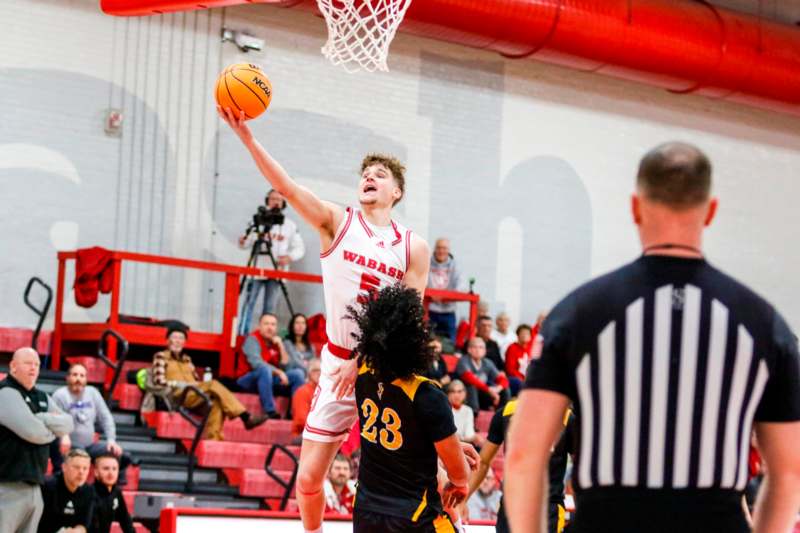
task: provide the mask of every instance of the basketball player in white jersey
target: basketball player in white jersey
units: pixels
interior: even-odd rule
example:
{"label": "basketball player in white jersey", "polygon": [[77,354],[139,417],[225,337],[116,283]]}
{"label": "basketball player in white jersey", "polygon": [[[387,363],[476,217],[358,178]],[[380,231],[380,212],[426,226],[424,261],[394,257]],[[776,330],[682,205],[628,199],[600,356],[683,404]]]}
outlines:
{"label": "basketball player in white jersey", "polygon": [[418,291],[422,297],[427,281],[429,265],[429,248],[425,240],[390,219],[393,206],[402,199],[404,192],[403,166],[395,158],[374,154],[368,155],[362,163],[362,172],[358,187],[359,209],[347,208],[322,200],[307,188],[296,183],[253,136],[242,115],[238,117],[229,109],[218,108],[219,114],[240,138],[271,187],[280,192],[305,221],[320,233],[322,273],[326,312],[328,343],[322,350],[322,373],[304,432],[296,490],[304,528],[307,533],[321,532],[324,507],[323,483],[335,455],[357,417],[354,388],[357,373],[356,360],[351,357],[355,342],[351,335],[355,327],[354,322],[344,319],[348,306],[383,286],[400,282]]}

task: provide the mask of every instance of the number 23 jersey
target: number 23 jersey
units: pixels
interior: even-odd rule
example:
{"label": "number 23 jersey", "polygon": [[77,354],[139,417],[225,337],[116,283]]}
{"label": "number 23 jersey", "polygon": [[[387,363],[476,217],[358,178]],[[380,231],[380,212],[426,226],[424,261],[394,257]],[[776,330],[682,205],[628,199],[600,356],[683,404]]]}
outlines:
{"label": "number 23 jersey", "polygon": [[362,368],[356,381],[356,397],[361,433],[361,457],[355,506],[356,511],[363,510],[424,522],[434,519],[442,513],[442,505],[437,489],[438,458],[434,443],[453,435],[456,431],[451,408],[446,396],[437,385],[425,378],[416,376],[408,380],[395,380],[391,382],[380,382],[372,372]]}

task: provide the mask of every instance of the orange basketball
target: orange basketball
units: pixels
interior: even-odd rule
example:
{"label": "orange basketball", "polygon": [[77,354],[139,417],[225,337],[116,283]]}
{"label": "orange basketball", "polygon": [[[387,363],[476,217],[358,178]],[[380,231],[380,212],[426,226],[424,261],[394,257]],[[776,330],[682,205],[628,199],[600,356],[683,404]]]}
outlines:
{"label": "orange basketball", "polygon": [[241,110],[245,115],[245,119],[251,119],[255,118],[264,112],[270,104],[272,93],[271,83],[258,66],[246,63],[240,63],[228,66],[220,75],[215,86],[215,97],[217,102],[223,109],[228,107],[238,116]]}

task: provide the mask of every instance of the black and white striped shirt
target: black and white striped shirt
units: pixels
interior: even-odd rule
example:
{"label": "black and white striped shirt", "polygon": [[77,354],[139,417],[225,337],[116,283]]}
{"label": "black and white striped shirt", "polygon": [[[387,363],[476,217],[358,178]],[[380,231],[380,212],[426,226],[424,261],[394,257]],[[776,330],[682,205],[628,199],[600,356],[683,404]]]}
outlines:
{"label": "black and white striped shirt", "polygon": [[800,361],[796,338],[772,306],[741,284],[701,260],[659,256],[645,256],[624,267],[584,285],[562,300],[547,318],[542,330],[543,342],[542,356],[529,370],[526,386],[560,392],[573,400],[578,419],[579,441],[573,480],[579,495],[611,489],[649,489],[663,495],[684,489],[706,493],[740,493],[746,485],[751,424],[755,421],[800,421]]}

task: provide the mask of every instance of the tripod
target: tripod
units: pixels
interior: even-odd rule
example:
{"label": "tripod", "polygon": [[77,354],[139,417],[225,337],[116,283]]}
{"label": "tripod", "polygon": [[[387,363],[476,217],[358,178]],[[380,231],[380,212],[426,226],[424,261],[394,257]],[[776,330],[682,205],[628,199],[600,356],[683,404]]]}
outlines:
{"label": "tripod", "polygon": [[[276,270],[280,269],[272,252],[271,241],[269,237],[269,227],[257,228],[254,227],[249,229],[246,235],[255,229],[257,237],[251,249],[250,255],[247,263],[247,267],[255,267],[258,255],[266,255],[270,258],[272,266]],[[239,288],[239,294],[246,286],[246,294],[240,315],[242,319],[240,326],[240,333],[246,334],[246,329],[250,320],[250,314],[245,312],[248,305],[255,306],[255,301],[251,302],[251,298],[256,287],[256,282],[261,280],[254,279],[253,276],[243,276]],[[265,281],[272,281],[278,284],[285,299],[290,315],[294,316],[294,312],[284,280],[280,279],[264,280]],[[269,288],[265,287],[264,299],[268,298],[268,292]]]}

